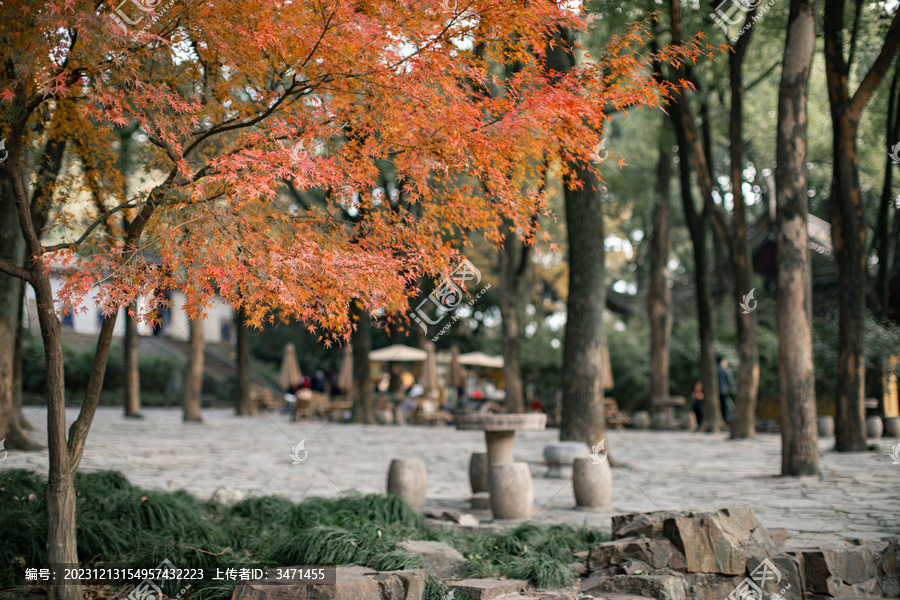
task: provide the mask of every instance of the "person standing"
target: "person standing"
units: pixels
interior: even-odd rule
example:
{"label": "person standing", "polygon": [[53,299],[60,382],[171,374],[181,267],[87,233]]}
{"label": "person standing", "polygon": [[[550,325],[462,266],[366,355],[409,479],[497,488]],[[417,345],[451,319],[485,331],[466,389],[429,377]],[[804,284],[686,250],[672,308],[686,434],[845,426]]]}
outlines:
{"label": "person standing", "polygon": [[724,357],[720,356],[718,359],[717,373],[718,377],[718,385],[720,401],[720,405],[723,419],[726,423],[730,423],[730,413],[728,405],[728,398],[733,387],[733,376]]}
{"label": "person standing", "polygon": [[702,382],[698,380],[694,384],[691,393],[691,408],[695,415],[698,429],[701,425],[703,420],[703,409],[704,397],[702,387]]}

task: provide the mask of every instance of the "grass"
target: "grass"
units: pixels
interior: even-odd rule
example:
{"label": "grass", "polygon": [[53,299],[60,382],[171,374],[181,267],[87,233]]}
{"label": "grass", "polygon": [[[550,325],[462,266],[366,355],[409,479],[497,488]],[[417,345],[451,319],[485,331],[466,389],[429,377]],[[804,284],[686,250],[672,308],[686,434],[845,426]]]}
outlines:
{"label": "grass", "polygon": [[[184,491],[168,492],[144,490],[132,485],[119,472],[107,471],[76,475],[78,555],[83,564],[100,562],[155,566],[165,557],[177,566],[213,569],[218,566],[325,564],[357,564],[380,570],[415,569],[423,566],[414,555],[395,549],[397,542],[411,539],[448,542],[467,558],[464,575],[525,579],[542,588],[567,586],[575,581],[567,565],[575,560],[573,555],[609,538],[603,533],[583,527],[526,523],[510,530],[470,533],[454,529],[435,531],[426,528],[421,515],[395,496],[353,494],[334,499],[313,498],[297,504],[280,497],[253,497],[231,506],[197,499]],[[22,569],[9,569],[14,565],[37,567],[46,565],[45,480],[28,470],[11,470],[0,473],[0,589],[15,586]],[[187,597],[193,600],[214,600],[230,598],[234,586],[211,582],[194,586]],[[430,576],[426,591],[427,600],[439,600],[448,590],[444,584]]]}

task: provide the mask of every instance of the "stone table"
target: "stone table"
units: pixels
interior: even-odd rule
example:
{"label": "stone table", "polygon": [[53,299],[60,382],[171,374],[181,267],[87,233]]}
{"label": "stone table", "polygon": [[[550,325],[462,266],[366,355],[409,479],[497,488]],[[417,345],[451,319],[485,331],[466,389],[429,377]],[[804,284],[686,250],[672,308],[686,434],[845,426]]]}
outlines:
{"label": "stone table", "polygon": [[527,413],[523,414],[477,414],[460,416],[456,420],[457,430],[480,430],[485,432],[487,452],[489,496],[473,495],[472,508],[481,508],[483,500],[489,505],[496,519],[516,519],[529,518],[533,509],[533,484],[527,463],[513,463],[513,450],[516,430],[544,430],[546,423],[546,415],[542,413]]}

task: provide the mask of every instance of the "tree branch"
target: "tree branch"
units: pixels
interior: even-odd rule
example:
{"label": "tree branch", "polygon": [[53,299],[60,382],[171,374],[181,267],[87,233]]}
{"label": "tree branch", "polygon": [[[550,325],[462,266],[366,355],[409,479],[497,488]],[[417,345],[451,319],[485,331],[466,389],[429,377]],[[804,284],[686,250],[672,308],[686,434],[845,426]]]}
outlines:
{"label": "tree branch", "polygon": [[9,275],[19,278],[27,282],[31,282],[31,273],[26,269],[16,266],[4,259],[0,258],[0,271],[4,272]]}
{"label": "tree branch", "polygon": [[878,56],[853,96],[849,108],[858,120],[863,108],[886,74],[900,45],[900,10],[898,10],[891,22],[884,43]]}

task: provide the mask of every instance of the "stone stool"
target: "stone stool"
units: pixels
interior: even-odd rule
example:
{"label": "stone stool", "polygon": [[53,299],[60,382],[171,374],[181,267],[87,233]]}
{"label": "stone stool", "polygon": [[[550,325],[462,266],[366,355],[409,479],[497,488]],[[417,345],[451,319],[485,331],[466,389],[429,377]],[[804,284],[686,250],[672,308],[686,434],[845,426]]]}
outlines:
{"label": "stone stool", "polygon": [[469,479],[473,494],[471,500],[471,509],[490,509],[489,484],[489,469],[488,456],[486,452],[477,452],[471,454],[469,466]]}
{"label": "stone stool", "polygon": [[870,439],[878,439],[882,438],[883,428],[881,417],[875,416],[867,418],[866,423],[867,437]]}
{"label": "stone stool", "polygon": [[608,506],[611,499],[611,486],[612,482],[611,471],[608,460],[604,460],[599,463],[594,463],[593,457],[576,457],[574,461],[573,487],[577,506],[590,508]]}
{"label": "stone stool", "polygon": [[829,415],[818,417],[817,421],[818,431],[819,438],[834,437],[834,418]]}
{"label": "stone stool", "polygon": [[680,418],[680,425],[682,430],[689,431],[694,431],[698,429],[698,425],[695,413],[692,411],[686,411]]}
{"label": "stone stool", "polygon": [[645,411],[637,411],[632,415],[631,419],[631,423],[634,429],[645,430],[650,428],[651,422],[650,416],[649,412]]}
{"label": "stone stool", "polygon": [[883,437],[900,438],[900,417],[885,417],[883,420]]}
{"label": "stone stool", "polygon": [[570,476],[574,458],[580,456],[590,456],[590,451],[587,445],[583,442],[571,441],[563,441],[549,444],[543,449],[543,457],[550,467],[544,477],[551,478],[567,478]]}
{"label": "stone stool", "polygon": [[527,463],[492,463],[490,469],[490,499],[492,511],[495,519],[527,519],[531,517],[533,512],[533,487],[531,475]]}
{"label": "stone stool", "polygon": [[387,484],[387,492],[403,499],[415,509],[420,509],[424,506],[426,497],[427,481],[426,467],[424,461],[420,459],[393,459],[389,468]]}

